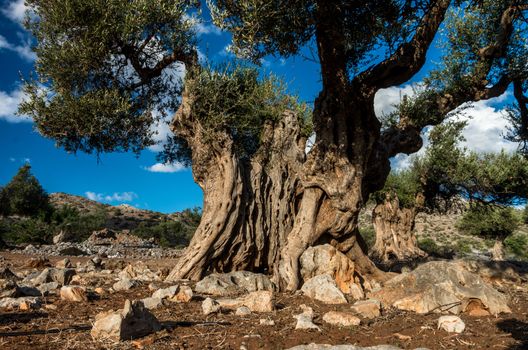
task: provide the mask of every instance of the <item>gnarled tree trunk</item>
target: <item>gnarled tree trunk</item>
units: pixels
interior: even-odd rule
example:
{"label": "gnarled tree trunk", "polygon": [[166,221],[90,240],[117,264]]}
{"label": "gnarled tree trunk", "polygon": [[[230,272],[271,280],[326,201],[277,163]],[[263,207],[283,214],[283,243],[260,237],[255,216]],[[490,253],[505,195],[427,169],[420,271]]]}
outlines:
{"label": "gnarled tree trunk", "polygon": [[373,210],[372,215],[372,220],[376,235],[376,240],[374,245],[370,252],[370,257],[377,262],[387,265],[400,261],[410,260],[427,256],[427,254],[418,247],[416,238],[413,231],[415,223],[416,216],[423,204],[423,196],[418,193],[413,207],[401,207],[397,195],[388,193],[383,202],[377,204]]}
{"label": "gnarled tree trunk", "polygon": [[248,270],[273,273],[277,271],[280,250],[292,226],[301,191],[298,174],[305,157],[305,139],[300,136],[300,126],[296,115],[292,112],[286,111],[281,121],[265,124],[260,147],[251,158],[238,156],[233,140],[227,131],[205,131],[191,114],[189,97],[184,95],[184,100],[173,122],[174,132],[185,138],[192,151],[193,173],[195,180],[204,191],[204,202],[202,219],[188,247],[168,277],[168,281],[187,277],[196,281],[201,278],[207,270],[219,271]]}

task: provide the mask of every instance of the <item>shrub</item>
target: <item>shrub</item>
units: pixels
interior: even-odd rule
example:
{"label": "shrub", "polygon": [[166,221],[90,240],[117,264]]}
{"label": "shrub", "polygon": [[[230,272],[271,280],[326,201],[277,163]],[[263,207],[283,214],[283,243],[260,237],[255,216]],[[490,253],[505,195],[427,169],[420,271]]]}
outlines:
{"label": "shrub", "polygon": [[516,234],[509,237],[505,239],[505,245],[506,249],[518,258],[525,260],[528,260],[528,236],[524,234]]}
{"label": "shrub", "polygon": [[145,239],[154,238],[162,247],[182,247],[188,245],[196,229],[196,226],[187,225],[183,222],[179,221],[166,220],[152,226],[149,226],[144,223],[140,223],[136,229],[131,233]]}
{"label": "shrub", "polygon": [[479,206],[472,206],[462,217],[457,224],[457,228],[461,231],[465,233],[481,236],[488,238],[493,238],[503,240],[514,232],[519,227],[520,221],[513,208],[509,207],[491,206],[477,205]]}
{"label": "shrub", "polygon": [[359,230],[360,234],[364,241],[369,251],[373,246],[374,246],[376,238],[375,231],[373,226],[366,226],[364,227],[359,227]]}
{"label": "shrub", "polygon": [[4,219],[3,230],[3,239],[6,241],[18,244],[23,243],[33,243],[44,244],[49,242],[53,236],[53,232],[49,224],[40,218],[26,218],[10,222]]}
{"label": "shrub", "polygon": [[31,173],[31,166],[25,163],[18,171],[18,172],[2,190],[0,195],[2,209],[4,215],[19,215],[23,216],[36,217],[40,215],[47,215],[51,212],[51,208],[48,196],[36,178]]}
{"label": "shrub", "polygon": [[427,237],[418,240],[418,247],[429,255],[431,256],[445,258],[452,258],[454,255],[454,248],[448,245],[446,246],[441,246],[436,243],[432,238]]}
{"label": "shrub", "polygon": [[57,233],[61,230],[67,230],[72,240],[77,241],[82,241],[89,237],[93,231],[103,229],[106,224],[108,215],[105,209],[100,209],[93,213],[87,214],[81,214],[77,209],[67,206],[63,206],[53,212],[50,225],[55,233]]}

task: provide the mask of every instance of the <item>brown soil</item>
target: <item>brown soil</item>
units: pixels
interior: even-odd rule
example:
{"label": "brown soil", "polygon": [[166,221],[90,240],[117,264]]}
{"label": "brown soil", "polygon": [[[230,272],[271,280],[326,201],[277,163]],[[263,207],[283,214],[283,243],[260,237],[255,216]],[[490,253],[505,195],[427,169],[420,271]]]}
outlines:
{"label": "brown soil", "polygon": [[[363,346],[390,344],[406,349],[425,347],[432,349],[528,349],[528,294],[525,286],[508,285],[501,290],[512,296],[510,306],[514,313],[491,317],[480,317],[460,316],[466,324],[466,330],[460,335],[450,334],[436,328],[439,314],[422,315],[390,309],[384,311],[382,316],[374,320],[364,320],[361,326],[348,329],[331,326],[322,322],[322,315],[328,310],[349,311],[350,305],[329,306],[296,294],[278,293],[277,298],[278,310],[268,314],[253,314],[249,316],[237,316],[232,313],[204,316],[201,310],[203,296],[197,295],[189,304],[171,304],[153,312],[165,326],[165,330],[142,340],[144,349],[240,349],[242,344],[248,349],[285,349],[296,345],[313,343],[324,344],[351,344]],[[55,296],[44,298],[46,304],[56,305],[56,310],[44,308],[30,311],[0,311],[0,349],[134,349],[141,345],[133,342],[123,342],[118,344],[95,342],[90,335],[90,328],[96,314],[102,311],[122,308],[126,298],[137,300],[151,295],[145,285],[130,291],[104,295],[99,299],[81,303],[64,302]],[[320,326],[322,332],[294,330],[295,320],[292,316],[300,313],[299,304],[311,306],[316,314],[315,323]],[[0,266],[11,266],[16,272],[30,259],[27,255],[0,253],[4,258]],[[147,260],[147,264],[157,268],[170,266],[172,262],[168,260]],[[259,319],[273,319],[275,326],[260,326]],[[70,258],[75,262],[84,258]]]}

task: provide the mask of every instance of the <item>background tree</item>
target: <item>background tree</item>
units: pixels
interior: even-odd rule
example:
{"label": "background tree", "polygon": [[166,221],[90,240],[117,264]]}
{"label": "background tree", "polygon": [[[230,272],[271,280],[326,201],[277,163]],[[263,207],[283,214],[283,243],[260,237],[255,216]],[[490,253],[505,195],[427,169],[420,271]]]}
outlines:
{"label": "background tree", "polygon": [[39,182],[31,173],[31,167],[28,163],[19,168],[18,172],[11,180],[1,191],[0,197],[2,200],[5,210],[4,215],[15,215],[35,217],[39,215],[47,215],[51,212],[51,208],[47,194]]}
{"label": "background tree", "polygon": [[376,261],[385,265],[390,265],[396,262],[423,257],[427,255],[419,248],[413,231],[417,212],[434,210],[445,212],[458,202],[459,189],[455,182],[457,170],[465,151],[458,144],[465,139],[460,135],[467,122],[451,120],[433,127],[429,134],[429,143],[423,156],[413,158],[410,168],[390,173],[383,189],[375,193],[373,197],[376,203],[372,213],[372,219],[376,235],[376,241],[370,252],[370,256]]}
{"label": "background tree", "polygon": [[[233,34],[233,51],[256,62],[265,55],[292,56],[312,42],[320,65],[322,89],[314,103],[313,120],[316,142],[305,159],[301,118],[286,113],[280,118],[261,123],[260,146],[250,158],[233,156],[239,127],[214,129],[214,143],[204,143],[204,124],[193,112],[192,84],[210,80],[216,87],[216,76],[203,76],[197,61],[193,20],[199,5],[197,1],[132,1],[28,0],[37,11],[29,24],[37,39],[37,71],[42,82],[26,85],[30,100],[22,105],[21,111],[33,116],[41,133],[54,138],[67,149],[87,151],[138,150],[149,144],[153,110],[166,103],[176,106],[180,100],[164,74],[177,64],[186,66],[186,81],[180,104],[172,125],[180,155],[192,153],[194,177],[204,190],[204,213],[197,234],[169,278],[200,278],[207,269],[226,270],[246,268],[271,271],[284,289],[297,289],[300,283],[299,258],[308,246],[328,242],[354,260],[357,275],[365,279],[383,279],[384,275],[368,259],[357,228],[359,211],[370,194],[382,188],[390,169],[389,159],[399,153],[414,153],[423,145],[419,133],[425,126],[438,124],[453,110],[466,102],[483,100],[502,95],[513,81],[524,81],[526,61],[525,1],[512,0],[451,1],[447,0],[353,2],[317,0],[288,1],[248,0],[241,2],[219,0],[207,2],[216,23]],[[442,64],[427,78],[422,94],[400,106],[398,116],[391,125],[383,126],[374,113],[374,96],[378,90],[408,82],[424,65],[429,48],[443,22],[446,28]],[[224,94],[228,101],[239,101],[230,94]],[[265,102],[266,111],[277,104]],[[51,89],[51,93],[39,91],[41,86]],[[275,225],[269,232],[268,223]]]}

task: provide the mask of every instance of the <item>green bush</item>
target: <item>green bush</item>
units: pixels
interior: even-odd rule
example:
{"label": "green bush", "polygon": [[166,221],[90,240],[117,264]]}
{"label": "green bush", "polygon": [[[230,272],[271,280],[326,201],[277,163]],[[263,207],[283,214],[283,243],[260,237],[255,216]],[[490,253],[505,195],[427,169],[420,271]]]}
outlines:
{"label": "green bush", "polygon": [[2,215],[16,215],[34,217],[41,215],[48,215],[51,211],[51,207],[48,196],[36,178],[31,173],[31,166],[25,163],[18,171],[18,172],[5,187],[1,190],[0,199],[2,203],[0,210]]}
{"label": "green bush", "polygon": [[429,255],[438,257],[447,258],[451,258],[454,254],[454,250],[452,246],[448,245],[438,245],[432,238],[426,237],[427,238],[418,239],[418,247]]}
{"label": "green bush", "polygon": [[7,242],[18,244],[23,243],[34,243],[41,244],[48,243],[51,239],[53,235],[53,231],[49,224],[40,218],[24,218],[24,219],[13,221],[9,221],[3,218],[2,231],[2,236],[1,238]]}
{"label": "green bush", "polygon": [[457,224],[457,228],[462,232],[487,238],[504,239],[513,233],[520,226],[520,219],[512,207],[487,206],[479,205],[481,206],[472,206],[462,217]]}
{"label": "green bush", "polygon": [[51,221],[50,225],[55,234],[65,229],[71,235],[71,239],[75,241],[83,241],[91,235],[93,231],[103,229],[106,225],[108,215],[105,209],[100,209],[93,213],[89,214],[82,214],[76,209],[69,206],[64,206],[55,210],[51,216]]}
{"label": "green bush", "polygon": [[360,234],[364,241],[369,251],[374,246],[376,239],[375,231],[373,226],[367,226],[363,227],[359,227],[359,230]]}
{"label": "green bush", "polygon": [[516,234],[506,238],[505,243],[506,250],[516,256],[518,259],[528,260],[528,236],[524,234]]}
{"label": "green bush", "polygon": [[137,228],[132,231],[132,234],[145,239],[154,238],[159,245],[163,247],[183,247],[188,245],[196,229],[196,226],[191,226],[179,221],[166,220],[152,226],[149,226],[142,222]]}

